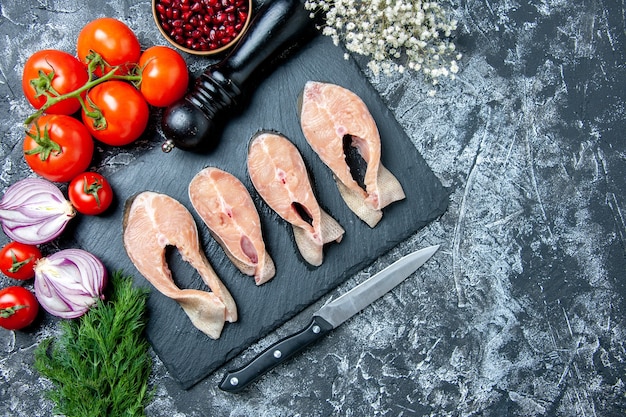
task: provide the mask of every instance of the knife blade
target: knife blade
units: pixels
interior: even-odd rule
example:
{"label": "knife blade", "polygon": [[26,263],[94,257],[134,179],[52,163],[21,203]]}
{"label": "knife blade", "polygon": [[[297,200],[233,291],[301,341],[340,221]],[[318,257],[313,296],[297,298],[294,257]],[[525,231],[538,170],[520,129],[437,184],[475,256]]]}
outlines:
{"label": "knife blade", "polygon": [[277,342],[265,350],[240,369],[227,372],[220,383],[219,388],[224,391],[237,393],[264,374],[289,359],[294,355],[315,342],[388,292],[410,276],[430,258],[438,250],[439,244],[418,250],[403,257],[336,299],[326,304],[313,314],[310,324],[304,329]]}

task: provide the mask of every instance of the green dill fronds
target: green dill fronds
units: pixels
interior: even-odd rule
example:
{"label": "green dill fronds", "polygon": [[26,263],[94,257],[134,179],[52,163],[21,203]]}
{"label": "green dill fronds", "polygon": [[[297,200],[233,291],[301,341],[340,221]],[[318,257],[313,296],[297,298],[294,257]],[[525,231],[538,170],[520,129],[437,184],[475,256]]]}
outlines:
{"label": "green dill fronds", "polygon": [[54,387],[46,394],[55,404],[55,412],[70,417],[128,417],[145,416],[144,410],[152,395],[148,391],[148,378],[152,369],[152,359],[149,353],[149,345],[144,335],[146,323],[146,305],[147,291],[132,286],[132,279],[117,272],[111,278],[109,299],[101,301],[80,318],[59,323],[61,332],[56,340],[46,339],[35,349],[35,368],[44,376],[52,381]]}

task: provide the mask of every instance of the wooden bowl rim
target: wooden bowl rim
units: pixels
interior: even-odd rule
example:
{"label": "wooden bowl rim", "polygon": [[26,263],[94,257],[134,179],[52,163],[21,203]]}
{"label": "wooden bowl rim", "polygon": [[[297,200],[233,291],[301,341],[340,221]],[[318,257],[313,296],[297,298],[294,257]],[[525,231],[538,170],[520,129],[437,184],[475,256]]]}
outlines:
{"label": "wooden bowl rim", "polygon": [[156,0],[152,0],[152,13],[154,21],[161,35],[173,46],[177,49],[190,54],[202,56],[207,56],[216,55],[221,53],[232,47],[236,44],[246,31],[250,22],[252,14],[252,0],[248,0],[248,15],[243,27],[235,38],[227,44],[219,48],[205,51],[194,50],[183,46],[174,41],[163,29],[156,12]]}

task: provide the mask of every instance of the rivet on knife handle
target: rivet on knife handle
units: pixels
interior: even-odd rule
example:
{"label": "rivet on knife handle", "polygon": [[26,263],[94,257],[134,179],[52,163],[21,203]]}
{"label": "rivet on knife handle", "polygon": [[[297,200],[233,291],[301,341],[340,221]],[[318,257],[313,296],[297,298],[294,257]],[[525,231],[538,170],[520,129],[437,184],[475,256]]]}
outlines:
{"label": "rivet on knife handle", "polygon": [[229,392],[238,392],[262,375],[290,358],[295,354],[317,341],[333,329],[333,326],[320,317],[314,316],[309,325],[303,330],[282,340],[271,346],[245,366],[239,370],[227,372],[219,386],[221,390]]}

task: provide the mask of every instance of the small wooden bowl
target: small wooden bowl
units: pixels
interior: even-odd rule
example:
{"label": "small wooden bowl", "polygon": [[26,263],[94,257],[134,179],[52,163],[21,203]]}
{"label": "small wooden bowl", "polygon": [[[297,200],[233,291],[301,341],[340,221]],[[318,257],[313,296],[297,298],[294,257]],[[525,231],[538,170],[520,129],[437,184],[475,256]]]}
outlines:
{"label": "small wooden bowl", "polygon": [[[152,0],[152,14],[157,27],[164,38],[176,48],[189,54],[205,56],[217,55],[234,46],[245,32],[250,23],[252,12],[252,0],[233,0],[233,3],[241,2],[247,5],[245,20],[241,19],[239,11],[245,7],[235,6],[235,10],[230,12],[239,20],[231,26],[236,31],[235,27],[241,22],[241,27],[232,39],[226,43],[211,47],[210,42],[210,37],[207,31],[212,29],[218,32],[224,30],[221,23],[201,21],[209,29],[200,28],[198,23],[198,16],[211,16],[215,18],[215,14],[211,13],[206,3],[212,3],[212,0],[203,1],[199,0],[191,0],[191,5],[195,5],[196,10],[183,11],[181,0]],[[166,6],[178,7],[178,11],[174,13],[176,18],[166,18],[165,23],[160,19]],[[186,40],[193,39],[188,43],[184,44],[178,43],[172,34],[172,30],[177,30],[183,34]],[[202,45],[201,41],[205,42],[206,47],[194,47],[194,45]],[[195,16],[196,21],[188,21]],[[222,0],[218,0],[214,3],[220,4]],[[190,28],[184,28],[187,24]],[[184,15],[188,15],[186,20]]]}

